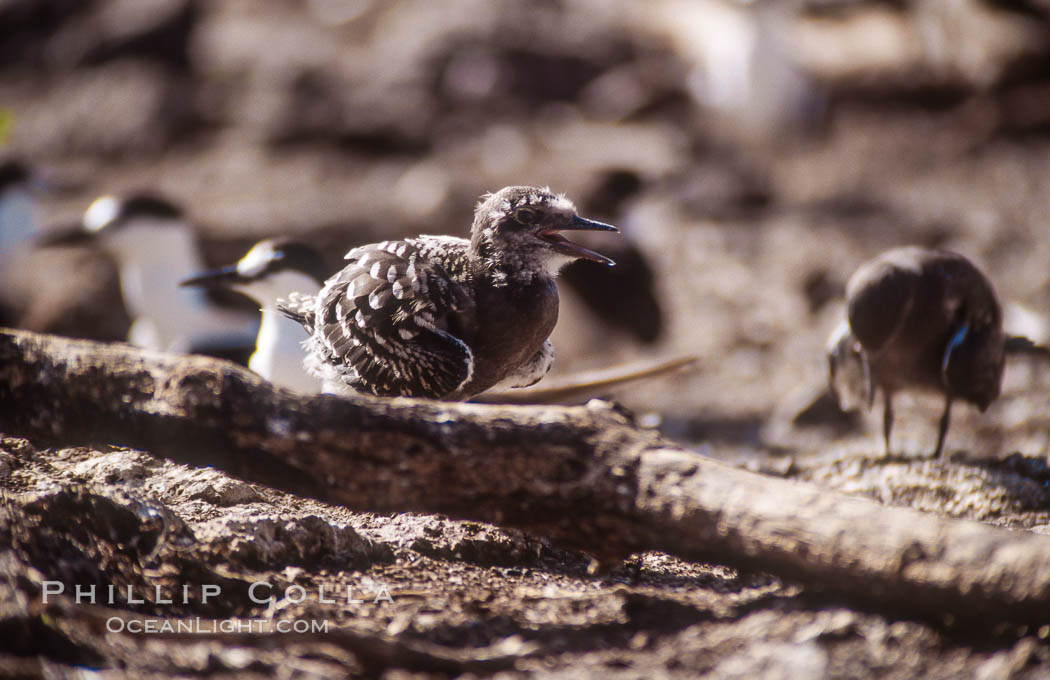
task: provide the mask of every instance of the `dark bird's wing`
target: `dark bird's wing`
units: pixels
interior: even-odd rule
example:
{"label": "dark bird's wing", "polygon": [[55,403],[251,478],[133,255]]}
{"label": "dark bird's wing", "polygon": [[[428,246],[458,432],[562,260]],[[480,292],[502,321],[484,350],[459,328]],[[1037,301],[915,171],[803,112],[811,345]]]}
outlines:
{"label": "dark bird's wing", "polygon": [[425,243],[415,240],[380,243],[355,249],[347,255],[348,265],[325,284],[316,301],[314,316],[313,349],[338,370],[338,378],[356,390],[382,396],[408,396],[440,398],[450,394],[470,379],[473,362],[472,353],[465,343],[448,331],[448,316],[463,311],[471,304],[466,288],[453,280],[441,264],[424,256]]}

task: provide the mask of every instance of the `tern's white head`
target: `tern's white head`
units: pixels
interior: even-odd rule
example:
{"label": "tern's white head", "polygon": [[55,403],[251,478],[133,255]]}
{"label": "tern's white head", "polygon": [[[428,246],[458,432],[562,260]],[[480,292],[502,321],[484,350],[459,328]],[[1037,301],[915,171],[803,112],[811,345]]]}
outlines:
{"label": "tern's white head", "polygon": [[[107,251],[111,252],[121,265],[150,261],[160,257],[170,262],[175,258],[186,258],[187,245],[194,262],[179,262],[186,267],[182,274],[188,273],[199,267],[196,249],[196,237],[191,226],[185,219],[181,210],[168,200],[155,195],[142,193],[123,198],[111,195],[105,195],[95,200],[84,213],[82,228],[86,233],[98,237]],[[176,241],[184,245],[174,250],[169,249]]]}
{"label": "tern's white head", "polygon": [[264,306],[272,305],[279,298],[284,298],[294,292],[313,294],[322,286],[328,272],[322,256],[313,248],[294,239],[264,239],[251,248],[236,264],[199,274],[182,282],[182,285],[217,285],[231,288],[252,298]]}

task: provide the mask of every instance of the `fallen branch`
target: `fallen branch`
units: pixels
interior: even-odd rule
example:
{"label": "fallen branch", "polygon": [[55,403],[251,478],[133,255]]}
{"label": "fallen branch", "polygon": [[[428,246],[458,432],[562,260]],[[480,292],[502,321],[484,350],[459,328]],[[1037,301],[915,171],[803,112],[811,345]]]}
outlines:
{"label": "fallen branch", "polygon": [[957,620],[1043,622],[1050,607],[1050,543],[1046,537],[959,520],[945,520],[906,509],[888,507],[814,486],[770,478],[726,466],[662,441],[655,434],[635,428],[625,416],[605,407],[507,407],[408,400],[346,399],[327,395],[305,397],[274,387],[235,365],[201,357],[186,357],[21,332],[1,332],[0,337],[0,432],[64,444],[120,444],[195,465],[212,465],[241,478],[362,510],[434,512],[519,527],[609,559],[652,548],[685,557],[769,572],[872,605],[933,618],[949,615]]}

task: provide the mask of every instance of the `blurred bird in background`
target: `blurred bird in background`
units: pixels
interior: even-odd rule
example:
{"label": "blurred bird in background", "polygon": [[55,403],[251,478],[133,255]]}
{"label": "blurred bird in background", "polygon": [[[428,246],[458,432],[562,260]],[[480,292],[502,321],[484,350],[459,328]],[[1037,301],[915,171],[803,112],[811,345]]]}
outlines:
{"label": "blurred bird in background", "polygon": [[872,404],[876,389],[883,394],[883,437],[888,455],[894,418],[892,398],[898,390],[914,388],[939,392],[945,399],[934,455],[941,456],[950,421],[951,405],[956,398],[968,401],[983,411],[999,397],[1006,355],[1010,352],[1033,351],[1034,344],[1022,337],[1009,337],[1003,330],[1003,311],[992,283],[969,259],[949,251],[912,247],[890,249],[858,268],[847,285],[847,319],[833,332],[828,345],[829,382],[841,405]]}
{"label": "blurred bird in background", "polygon": [[689,92],[703,108],[731,119],[751,135],[768,138],[787,131],[809,131],[822,125],[827,111],[827,94],[818,82],[798,60],[792,45],[793,4],[766,0],[665,0],[646,10],[645,21],[669,37],[692,67],[688,80]]}
{"label": "blurred bird in background", "polygon": [[303,365],[304,350],[302,344],[309,336],[301,325],[277,311],[275,302],[292,294],[317,295],[328,273],[323,258],[315,249],[301,242],[286,238],[263,240],[254,245],[236,264],[198,274],[181,282],[183,287],[225,287],[245,295],[261,305],[261,320],[254,351],[247,363],[250,369],[275,384],[308,393],[321,392],[321,381],[307,373]]}
{"label": "blurred bird in background", "polygon": [[18,261],[26,249],[38,236],[39,231],[37,211],[32,189],[33,174],[29,167],[21,161],[12,159],[0,164],[0,319],[13,317],[21,296],[19,290]]}
{"label": "blurred bird in background", "polygon": [[108,195],[98,198],[87,209],[79,228],[53,234],[43,242],[50,246],[90,241],[97,242],[117,263],[123,300],[132,321],[127,338],[133,344],[144,348],[180,352],[200,352],[220,355],[235,354],[253,345],[259,322],[253,313],[221,307],[210,300],[203,289],[177,285],[184,279],[205,269],[196,233],[179,208],[166,199],[146,192],[124,198]]}
{"label": "blurred bird in background", "polygon": [[33,173],[27,165],[17,160],[8,160],[0,164],[0,265],[5,264],[16,250],[33,241],[39,233],[37,212],[34,198],[32,194]]}

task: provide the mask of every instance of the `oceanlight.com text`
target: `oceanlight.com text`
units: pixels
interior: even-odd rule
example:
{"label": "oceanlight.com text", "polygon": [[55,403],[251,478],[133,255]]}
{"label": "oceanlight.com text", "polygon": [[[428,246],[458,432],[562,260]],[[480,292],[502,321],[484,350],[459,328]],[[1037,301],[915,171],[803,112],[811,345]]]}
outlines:
{"label": "oceanlight.com text", "polygon": [[183,619],[145,618],[126,618],[114,616],[106,619],[106,630],[111,633],[150,634],[201,634],[222,633],[226,634],[309,633],[328,633],[328,620],[308,619],[269,620],[263,619],[203,619],[199,617]]}

